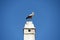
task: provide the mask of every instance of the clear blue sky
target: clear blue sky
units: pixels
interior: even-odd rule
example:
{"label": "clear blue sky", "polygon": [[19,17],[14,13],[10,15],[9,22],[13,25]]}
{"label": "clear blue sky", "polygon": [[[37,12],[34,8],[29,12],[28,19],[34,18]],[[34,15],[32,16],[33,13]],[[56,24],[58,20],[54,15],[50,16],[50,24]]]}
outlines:
{"label": "clear blue sky", "polygon": [[0,25],[1,29],[0,28],[1,32],[0,30],[1,35],[0,33],[1,37],[0,36],[1,39],[0,40],[23,40],[23,30],[26,20],[27,19],[25,19],[27,15],[29,15],[33,10],[35,13],[35,15],[32,20],[36,28],[36,40],[60,40],[60,37],[59,32],[60,34],[59,27],[59,17],[60,19],[59,14],[59,1],[57,0],[1,0],[0,3],[1,7],[0,5],[1,11],[1,16],[0,14],[1,18],[0,17],[1,21],[0,24],[1,22],[1,27]]}

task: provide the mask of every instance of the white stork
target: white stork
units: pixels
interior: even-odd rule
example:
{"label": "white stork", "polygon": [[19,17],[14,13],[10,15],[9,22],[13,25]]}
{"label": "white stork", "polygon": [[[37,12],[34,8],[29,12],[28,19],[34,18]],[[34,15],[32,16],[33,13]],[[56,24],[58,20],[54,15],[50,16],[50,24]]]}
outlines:
{"label": "white stork", "polygon": [[33,13],[29,15],[25,18],[27,19],[31,19],[32,17],[33,15],[34,17],[34,12],[31,12]]}

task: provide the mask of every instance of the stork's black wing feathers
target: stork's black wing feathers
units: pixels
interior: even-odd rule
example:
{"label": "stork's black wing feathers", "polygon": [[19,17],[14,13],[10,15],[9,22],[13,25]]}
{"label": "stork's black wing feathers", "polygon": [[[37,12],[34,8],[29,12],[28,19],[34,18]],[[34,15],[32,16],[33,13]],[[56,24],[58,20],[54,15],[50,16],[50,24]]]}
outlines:
{"label": "stork's black wing feathers", "polygon": [[27,16],[26,19],[31,19],[33,17],[31,16]]}

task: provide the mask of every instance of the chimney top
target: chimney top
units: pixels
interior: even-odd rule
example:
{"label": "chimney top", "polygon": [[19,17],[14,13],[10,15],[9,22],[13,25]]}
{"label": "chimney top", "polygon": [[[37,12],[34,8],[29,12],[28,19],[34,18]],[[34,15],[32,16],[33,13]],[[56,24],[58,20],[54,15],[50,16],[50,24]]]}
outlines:
{"label": "chimney top", "polygon": [[33,23],[31,22],[33,21],[27,21],[24,28],[35,28]]}

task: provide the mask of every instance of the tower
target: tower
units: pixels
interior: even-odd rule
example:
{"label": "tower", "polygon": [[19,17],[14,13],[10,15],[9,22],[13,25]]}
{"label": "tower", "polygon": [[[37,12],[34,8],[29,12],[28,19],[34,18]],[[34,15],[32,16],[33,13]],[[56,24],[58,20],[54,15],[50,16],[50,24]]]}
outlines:
{"label": "tower", "polygon": [[35,29],[34,25],[32,21],[27,21],[24,27],[24,40],[35,40]]}

